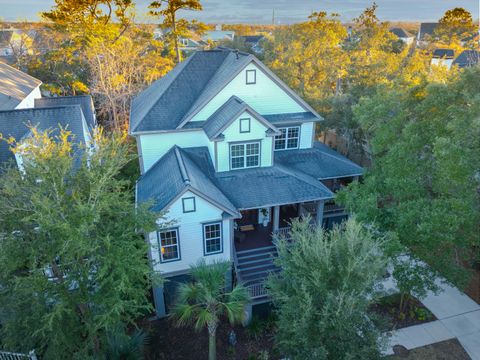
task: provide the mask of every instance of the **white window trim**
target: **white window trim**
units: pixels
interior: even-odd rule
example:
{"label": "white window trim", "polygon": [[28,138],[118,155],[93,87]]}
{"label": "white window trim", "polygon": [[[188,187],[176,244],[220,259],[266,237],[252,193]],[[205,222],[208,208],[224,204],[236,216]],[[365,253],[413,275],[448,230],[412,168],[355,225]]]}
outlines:
{"label": "white window trim", "polygon": [[[284,129],[285,129],[285,137],[284,142],[285,140],[285,146],[282,148],[276,148],[276,146],[277,136],[274,137],[274,151],[280,151],[298,149],[300,145],[301,130],[301,126],[287,126],[289,127],[285,127],[279,128],[280,131]],[[296,137],[297,141],[297,146],[295,147],[288,147],[288,140],[292,138],[289,138],[288,133],[289,129],[293,129],[291,128],[297,128],[298,130],[298,136]]]}
{"label": "white window trim", "polygon": [[[256,84],[257,77],[256,76],[256,69],[248,69],[250,70],[246,70],[246,83],[247,85],[251,85]],[[249,81],[249,73],[252,74],[253,74],[253,82],[251,81]]]}
{"label": "white window trim", "polygon": [[[248,142],[236,143],[231,143],[229,146],[229,154],[230,170],[238,170],[243,169],[260,167],[261,163],[261,142],[259,141],[252,141]],[[243,145],[244,149],[243,153],[244,165],[243,167],[239,167],[233,168],[232,164],[233,160],[232,153],[232,148],[233,146],[237,146],[239,145]],[[258,144],[258,165],[252,166],[247,166],[247,157],[253,155],[247,155],[246,152],[246,146],[249,144]],[[239,158],[242,156],[235,156],[235,158]]]}
{"label": "white window trim", "polygon": [[[212,255],[217,254],[223,253],[223,230],[222,223],[223,222],[219,221],[217,222],[207,223],[203,224],[203,232],[204,252],[204,256]],[[212,226],[214,225],[218,225],[219,227],[220,236],[218,237],[207,239],[206,234],[206,229],[208,226]],[[216,240],[214,239],[219,239],[220,246],[220,250],[213,252],[207,252],[207,240]]]}
{"label": "white window trim", "polygon": [[[171,228],[173,229],[168,229],[160,231],[157,231],[157,237],[159,248],[160,262],[163,263],[167,263],[181,260],[180,246],[179,233],[179,229],[177,228]],[[164,247],[172,247],[176,246],[177,248],[177,257],[173,259],[163,259],[162,247],[161,238],[161,233],[165,233],[166,232],[175,232],[176,244],[174,245],[167,245]]]}

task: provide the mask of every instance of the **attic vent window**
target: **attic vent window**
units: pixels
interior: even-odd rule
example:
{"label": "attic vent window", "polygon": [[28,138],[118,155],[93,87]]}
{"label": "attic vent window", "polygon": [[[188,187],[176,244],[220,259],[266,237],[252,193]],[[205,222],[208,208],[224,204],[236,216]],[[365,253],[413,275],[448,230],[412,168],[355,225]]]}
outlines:
{"label": "attic vent window", "polygon": [[249,133],[250,131],[250,118],[244,118],[240,119],[240,133]]}
{"label": "attic vent window", "polygon": [[246,73],[246,83],[247,85],[252,84],[256,84],[256,70],[247,70]]}
{"label": "attic vent window", "polygon": [[197,211],[196,210],[196,208],[195,197],[186,197],[188,198],[183,198],[182,201],[183,213],[188,213]]}

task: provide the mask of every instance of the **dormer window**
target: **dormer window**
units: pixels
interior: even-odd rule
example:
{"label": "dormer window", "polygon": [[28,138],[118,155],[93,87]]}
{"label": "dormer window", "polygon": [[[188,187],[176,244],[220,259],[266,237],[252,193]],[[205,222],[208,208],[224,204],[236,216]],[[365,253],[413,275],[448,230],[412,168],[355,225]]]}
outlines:
{"label": "dormer window", "polygon": [[280,128],[281,134],[275,137],[275,150],[297,149],[299,146],[299,140],[300,128],[301,127],[297,126],[292,127]]}
{"label": "dormer window", "polygon": [[246,73],[246,83],[247,85],[252,84],[256,84],[256,70],[247,70]]}
{"label": "dormer window", "polygon": [[244,119],[240,119],[240,133],[249,133],[250,131],[250,127],[251,123],[250,118],[242,118]]}
{"label": "dormer window", "polygon": [[251,143],[231,144],[230,147],[230,167],[232,170],[237,169],[249,168],[256,167],[260,166],[260,142],[249,142]]}

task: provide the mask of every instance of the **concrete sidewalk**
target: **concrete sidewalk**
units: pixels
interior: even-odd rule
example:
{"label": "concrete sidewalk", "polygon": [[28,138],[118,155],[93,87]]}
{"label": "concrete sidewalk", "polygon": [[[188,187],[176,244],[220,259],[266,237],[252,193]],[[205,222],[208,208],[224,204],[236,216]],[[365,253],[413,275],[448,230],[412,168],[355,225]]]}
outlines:
{"label": "concrete sidewalk", "polygon": [[[437,318],[438,320],[428,323],[409,327],[393,331],[385,355],[393,354],[393,345],[401,345],[409,349],[420,347],[455,338],[457,338],[466,351],[473,360],[480,360],[480,305],[456,288],[447,284],[443,283],[439,279],[438,284],[441,289],[440,293],[436,295],[431,292],[421,301]],[[388,289],[393,289],[394,285],[391,279],[387,279],[384,286]]]}

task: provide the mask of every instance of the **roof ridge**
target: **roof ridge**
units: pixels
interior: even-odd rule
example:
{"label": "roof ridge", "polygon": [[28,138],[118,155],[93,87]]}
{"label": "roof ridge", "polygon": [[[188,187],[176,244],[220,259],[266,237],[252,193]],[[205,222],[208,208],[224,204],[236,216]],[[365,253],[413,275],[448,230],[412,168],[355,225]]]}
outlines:
{"label": "roof ridge", "polygon": [[180,152],[180,148],[179,147],[175,145],[174,149],[176,157],[179,167],[184,183],[187,184],[187,185],[191,183],[186,167],[183,160],[182,155]]}
{"label": "roof ridge", "polygon": [[66,105],[57,105],[42,107],[26,108],[14,109],[4,110],[0,110],[0,113],[14,113],[27,112],[44,111],[54,109],[59,109],[72,108],[76,107],[82,110],[81,105],[79,104],[70,104]]}

